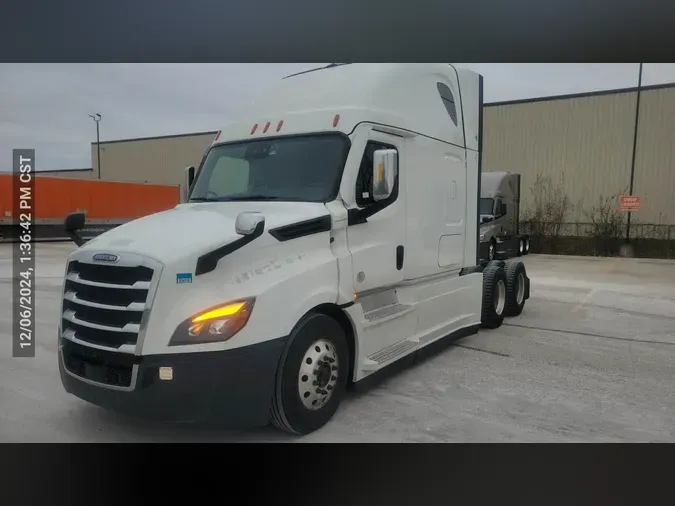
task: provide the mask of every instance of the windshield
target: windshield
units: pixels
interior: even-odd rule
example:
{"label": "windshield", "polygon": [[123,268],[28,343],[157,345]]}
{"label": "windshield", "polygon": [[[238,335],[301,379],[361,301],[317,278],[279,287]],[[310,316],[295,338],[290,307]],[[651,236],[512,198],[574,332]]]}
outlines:
{"label": "windshield", "polygon": [[493,202],[494,202],[492,198],[481,198],[480,201],[480,215],[492,215],[493,213],[494,205],[493,207]]}
{"label": "windshield", "polygon": [[205,159],[190,196],[189,202],[209,201],[256,200],[272,200],[318,202],[328,202],[337,197],[339,185],[349,148],[349,139],[340,134],[309,135],[251,141],[220,145],[211,149]]}

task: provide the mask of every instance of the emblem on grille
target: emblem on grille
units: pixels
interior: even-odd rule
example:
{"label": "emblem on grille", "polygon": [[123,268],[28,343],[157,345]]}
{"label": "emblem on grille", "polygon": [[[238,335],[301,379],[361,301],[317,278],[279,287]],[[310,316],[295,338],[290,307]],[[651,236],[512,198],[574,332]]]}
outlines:
{"label": "emblem on grille", "polygon": [[92,256],[94,261],[109,262],[114,263],[119,261],[119,256],[114,254],[103,253],[99,253]]}

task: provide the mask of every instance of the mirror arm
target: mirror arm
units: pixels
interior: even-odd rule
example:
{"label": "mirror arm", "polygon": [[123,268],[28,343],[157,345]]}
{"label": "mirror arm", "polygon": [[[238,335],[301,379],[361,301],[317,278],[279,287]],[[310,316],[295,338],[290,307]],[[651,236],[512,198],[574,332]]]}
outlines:
{"label": "mirror arm", "polygon": [[185,187],[183,190],[183,194],[182,196],[185,203],[187,203],[189,199],[190,191],[195,179],[197,170],[194,166],[190,166],[185,169],[185,173],[184,182]]}
{"label": "mirror arm", "polygon": [[87,241],[75,231],[68,231],[66,232],[71,240],[79,247],[80,247],[86,243]]}

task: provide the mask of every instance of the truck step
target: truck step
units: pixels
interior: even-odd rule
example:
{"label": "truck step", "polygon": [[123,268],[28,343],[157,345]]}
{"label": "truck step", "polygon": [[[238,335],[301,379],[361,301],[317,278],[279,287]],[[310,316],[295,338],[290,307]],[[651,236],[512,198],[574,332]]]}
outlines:
{"label": "truck step", "polygon": [[396,304],[391,305],[375,309],[364,314],[367,323],[375,323],[395,316],[410,310],[412,306],[404,304],[400,304],[396,303]]}
{"label": "truck step", "polygon": [[410,351],[416,347],[418,343],[410,340],[404,340],[381,350],[366,358],[362,365],[362,370],[371,370],[378,369],[381,365],[391,361],[400,356]]}

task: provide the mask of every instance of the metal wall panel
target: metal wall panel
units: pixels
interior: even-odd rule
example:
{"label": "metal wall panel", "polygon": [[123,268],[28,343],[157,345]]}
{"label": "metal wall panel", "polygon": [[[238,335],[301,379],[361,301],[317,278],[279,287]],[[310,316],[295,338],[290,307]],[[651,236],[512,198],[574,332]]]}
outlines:
{"label": "metal wall panel", "polygon": [[94,179],[97,177],[93,170],[89,169],[85,169],[81,170],[74,170],[52,171],[42,171],[38,172],[38,176],[54,177],[72,179]]}
{"label": "metal wall panel", "polygon": [[634,125],[636,93],[619,93],[489,106],[484,109],[484,170],[521,172],[523,211],[531,207],[531,188],[537,174],[549,176],[557,181],[564,177],[564,187],[574,208],[566,221],[588,221],[584,212],[597,203],[600,196],[611,196],[621,193],[629,184]]}
{"label": "metal wall panel", "polygon": [[632,221],[638,223],[661,224],[675,224],[675,87],[641,91],[640,106],[640,114],[636,155],[634,194],[641,196],[641,209],[633,214]]}
{"label": "metal wall panel", "polygon": [[[185,167],[192,165],[197,166],[207,149],[211,144],[215,136],[215,132],[203,132],[189,135],[173,136],[106,142],[101,142],[101,179],[107,180],[122,181],[150,182],[160,184],[182,185]],[[91,147],[92,164],[95,173],[97,170],[97,146],[94,142]]]}

